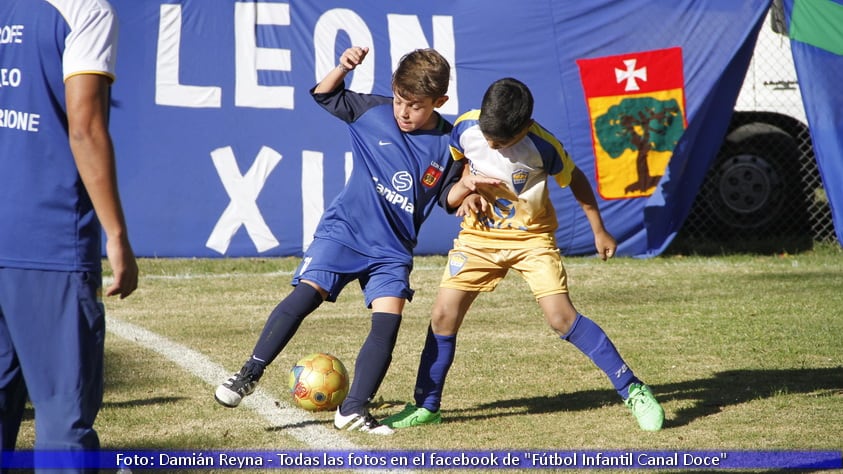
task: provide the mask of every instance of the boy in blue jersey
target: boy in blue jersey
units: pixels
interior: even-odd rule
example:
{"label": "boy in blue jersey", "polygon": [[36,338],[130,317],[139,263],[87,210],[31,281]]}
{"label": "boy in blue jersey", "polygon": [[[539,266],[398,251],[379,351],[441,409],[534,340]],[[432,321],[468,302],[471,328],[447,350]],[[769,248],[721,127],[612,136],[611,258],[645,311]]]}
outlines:
{"label": "boy in blue jersey", "polygon": [[[42,472],[39,457],[63,467],[62,472],[93,472],[76,455],[101,448],[98,435],[93,426],[102,403],[105,329],[106,321],[102,294],[128,297],[138,286],[138,268],[129,239],[117,185],[115,155],[108,127],[109,95],[115,71],[118,22],[112,7],[104,0],[3,0],[0,4],[0,71],[16,73],[11,87],[0,86],[0,466],[5,453],[14,450],[28,396],[35,413],[35,472]],[[113,282],[103,291],[102,270],[103,249],[113,272]]]}
{"label": "boy in blue jersey", "polygon": [[505,78],[493,83],[484,94],[481,110],[466,112],[456,121],[452,135],[451,148],[454,160],[470,162],[466,168],[471,174],[496,179],[500,184],[479,183],[474,194],[463,188],[461,197],[456,186],[451,189],[451,199],[462,204],[457,213],[463,220],[440,285],[419,366],[414,394],[415,404],[408,404],[404,410],[384,420],[384,424],[395,429],[441,422],[440,405],[445,378],[454,359],[457,333],[469,308],[480,292],[492,292],[510,269],[517,271],[528,283],[549,325],[562,339],[571,343],[591,359],[608,377],[637,420],[641,430],[660,431],[665,414],[647,386],[634,375],[604,331],[593,321],[577,312],[569,297],[566,274],[555,239],[557,216],[548,195],[547,177],[551,175],[560,186],[570,188],[590,223],[598,253],[604,261],[616,252],[616,241],[605,228],[590,184],[581,170],[577,169],[560,142],[532,119],[533,99],[528,87],[515,79]]}
{"label": "boy in blue jersey", "polygon": [[440,196],[443,182],[459,178],[463,171],[450,160],[448,141],[452,126],[434,110],[447,102],[450,66],[440,54],[431,49],[416,50],[403,57],[392,77],[393,97],[357,93],[343,88],[345,76],[364,60],[369,48],[353,47],[343,52],[338,66],[310,91],[317,103],[348,125],[352,139],[353,169],[345,187],[324,213],[292,282],[294,289],[271,313],[249,359],[239,371],[216,389],[215,399],[224,406],[234,407],[254,390],[265,369],[278,355],[298,329],[304,318],[327,300],[333,302],[347,283],[357,279],[364,293],[366,306],[372,310],[370,331],[356,359],[353,381],[348,395],[335,414],[335,428],[390,435],[393,431],[372,417],[366,406],[378,389],[390,364],[404,305],[413,295],[409,280],[419,228],[437,202],[444,204],[447,197]]}

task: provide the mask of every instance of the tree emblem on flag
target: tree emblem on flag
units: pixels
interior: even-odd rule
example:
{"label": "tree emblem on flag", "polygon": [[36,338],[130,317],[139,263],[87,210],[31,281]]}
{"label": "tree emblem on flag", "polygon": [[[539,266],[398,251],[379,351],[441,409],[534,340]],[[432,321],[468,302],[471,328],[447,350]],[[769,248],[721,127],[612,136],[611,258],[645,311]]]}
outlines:
{"label": "tree emblem on flag", "polygon": [[625,151],[630,150],[636,153],[635,165],[638,179],[624,188],[624,194],[632,194],[638,192],[651,194],[662,175],[651,175],[648,159],[650,151],[663,151],[672,152],[684,129],[680,106],[675,99],[662,101],[651,97],[623,98],[619,104],[610,107],[606,113],[597,117],[594,123],[594,131],[602,148],[607,152],[612,159],[617,159],[624,155]]}
{"label": "tree emblem on flag", "polygon": [[686,127],[681,48],[671,48],[599,58],[577,60],[589,111],[597,177],[597,188],[603,199],[637,198],[651,195],[662,176],[674,149]]}

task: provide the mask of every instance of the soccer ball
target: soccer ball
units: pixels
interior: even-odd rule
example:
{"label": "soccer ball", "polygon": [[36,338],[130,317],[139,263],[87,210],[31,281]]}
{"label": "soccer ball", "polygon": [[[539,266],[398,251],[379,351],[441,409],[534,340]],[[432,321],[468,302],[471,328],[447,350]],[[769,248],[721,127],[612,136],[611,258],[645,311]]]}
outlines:
{"label": "soccer ball", "polygon": [[313,353],[299,360],[291,370],[289,378],[289,387],[294,403],[299,407],[309,411],[323,411],[332,410],[339,406],[348,394],[349,386],[349,376],[344,364],[335,356],[325,353]]}

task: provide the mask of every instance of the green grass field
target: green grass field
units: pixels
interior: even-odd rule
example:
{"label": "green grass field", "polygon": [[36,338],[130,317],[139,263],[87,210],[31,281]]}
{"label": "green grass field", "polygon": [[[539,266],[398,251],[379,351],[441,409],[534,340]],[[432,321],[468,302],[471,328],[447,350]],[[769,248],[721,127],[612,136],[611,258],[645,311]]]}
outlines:
{"label": "green grass field", "polygon": [[[574,347],[555,336],[545,323],[524,281],[512,273],[495,292],[481,295],[468,315],[458,339],[457,356],[445,388],[442,425],[403,430],[390,438],[332,431],[330,413],[308,414],[289,407],[288,370],[299,357],[315,351],[333,352],[352,370],[356,353],[370,326],[357,284],[349,286],[336,304],[325,304],[311,316],[261,380],[261,392],[276,405],[269,414],[247,406],[227,410],[213,401],[214,386],[246,360],[270,310],[290,290],[289,279],[298,259],[141,260],[141,287],[127,300],[106,300],[110,329],[106,346],[106,395],[97,425],[104,449],[209,450],[302,450],[334,446],[336,438],[310,440],[296,433],[321,430],[362,450],[838,450],[843,447],[843,255],[836,245],[797,255],[697,257],[677,255],[644,260],[620,258],[605,263],[591,258],[565,258],[574,304],[605,329],[636,374],[651,385],[666,410],[666,429],[656,433],[641,432],[603,374]],[[410,402],[418,358],[445,258],[433,256],[417,258],[413,279],[417,297],[407,306],[392,366],[380,390],[381,402],[372,412],[382,418]],[[19,447],[33,445],[31,410],[20,435]],[[174,353],[161,352],[162,339],[177,345]]]}

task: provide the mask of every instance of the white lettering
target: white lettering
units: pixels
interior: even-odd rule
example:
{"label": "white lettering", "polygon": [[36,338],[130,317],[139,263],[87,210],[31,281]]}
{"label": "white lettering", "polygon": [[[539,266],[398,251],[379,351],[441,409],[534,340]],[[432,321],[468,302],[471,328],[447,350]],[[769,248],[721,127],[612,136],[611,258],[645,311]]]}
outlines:
{"label": "white lettering", "polygon": [[208,86],[182,85],[179,81],[181,30],[182,10],[180,5],[161,5],[160,14],[155,77],[156,86],[155,103],[159,105],[175,106],[196,108],[211,107],[217,108],[221,107],[221,88]]}
{"label": "white lettering", "polygon": [[[324,180],[323,153],[304,150],[302,154],[302,174],[301,181],[302,203],[302,250],[306,251],[312,242],[314,233],[324,211]],[[345,174],[344,183],[348,181],[353,168],[352,152],[346,152],[344,158],[344,168]]]}
{"label": "white lettering", "polygon": [[0,128],[16,129],[29,132],[38,132],[40,123],[40,114],[30,113],[7,109],[0,109]]}
{"label": "white lettering", "polygon": [[256,25],[290,26],[290,4],[235,2],[235,30],[236,72],[235,105],[245,107],[294,109],[294,88],[290,86],[263,86],[258,83],[258,70],[292,71],[291,53],[289,49],[262,48],[257,46]]}
{"label": "white lettering", "polygon": [[166,453],[160,453],[158,457],[158,466],[177,467],[208,466],[215,466],[214,459],[213,457],[193,452],[195,453],[175,455]]}
{"label": "white lettering", "polygon": [[6,69],[8,68],[0,68],[0,87],[18,87],[21,83],[21,73],[20,69],[16,68]]}
{"label": "white lettering", "polygon": [[219,148],[211,152],[211,157],[225,189],[231,199],[229,204],[220,217],[207,241],[206,246],[222,254],[226,252],[234,235],[241,226],[245,226],[247,232],[260,253],[280,245],[264,220],[256,203],[257,198],[271,172],[282,159],[281,155],[265,145],[259,152],[253,164],[245,175],[241,175],[231,147]]}
{"label": "white lettering", "polygon": [[438,110],[443,114],[456,115],[460,112],[457,90],[455,39],[453,23],[453,18],[449,16],[433,16],[432,20],[433,30],[433,46],[428,42],[422,30],[418,17],[413,15],[407,15],[387,14],[392,66],[392,70],[394,71],[403,55],[416,49],[432,47],[445,57],[452,66],[451,71],[451,78],[447,94],[450,99]]}
{"label": "white lettering", "polygon": [[350,44],[356,46],[369,46],[370,50],[365,61],[355,69],[348,87],[353,90],[363,93],[371,93],[374,86],[374,72],[376,52],[372,35],[363,19],[353,11],[348,9],[332,9],[321,15],[314,28],[315,63],[315,81],[319,81],[332,69],[336,66],[338,59],[335,55],[335,46],[339,32],[343,32],[347,34],[350,40]]}
{"label": "white lettering", "polygon": [[382,196],[391,204],[397,205],[405,212],[412,214],[414,210],[414,205],[407,197],[400,194],[393,190],[388,188],[380,183],[377,179],[374,179],[376,183],[376,191]]}
{"label": "white lettering", "polygon": [[235,467],[239,469],[243,469],[247,467],[259,467],[264,465],[264,461],[262,457],[258,456],[240,455],[235,456],[225,453],[218,453],[219,466],[224,467]]}
{"label": "white lettering", "polygon": [[306,251],[312,242],[315,230],[324,211],[323,162],[323,153],[305,150],[302,154],[302,173],[301,182],[302,204],[302,248]]}
{"label": "white lettering", "polygon": [[0,28],[0,44],[9,44],[14,43],[19,44],[23,43],[23,35],[24,25],[5,25]]}
{"label": "white lettering", "polygon": [[[295,86],[260,85],[259,71],[294,72],[292,66],[292,50],[275,47],[259,47],[256,34],[257,26],[291,27],[290,3],[246,2],[234,2],[235,76],[234,106],[294,110]],[[210,85],[189,85],[180,83],[181,38],[182,30],[182,5],[164,4],[160,6],[155,78],[155,103],[160,105],[195,108],[222,108],[222,87]],[[315,81],[321,80],[336,64],[336,45],[341,32],[354,45],[365,45],[371,47],[367,60],[355,70],[348,87],[358,92],[371,93],[374,87],[376,51],[371,31],[363,19],[353,9],[329,9],[318,18],[313,31]],[[431,16],[432,41],[427,39],[417,15],[387,14],[392,71],[403,55],[417,48],[434,47],[452,64],[448,93],[449,99],[439,110],[442,114],[457,115],[459,111],[456,65],[456,52],[453,16]],[[12,32],[2,33],[8,41],[12,41]]]}

